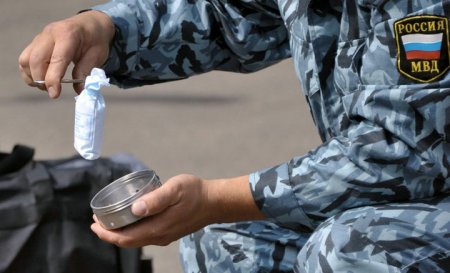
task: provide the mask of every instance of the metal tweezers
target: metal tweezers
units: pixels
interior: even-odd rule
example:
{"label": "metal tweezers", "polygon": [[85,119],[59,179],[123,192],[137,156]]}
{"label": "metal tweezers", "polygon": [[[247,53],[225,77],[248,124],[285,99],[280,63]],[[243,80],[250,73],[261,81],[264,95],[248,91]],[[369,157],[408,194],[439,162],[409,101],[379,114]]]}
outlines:
{"label": "metal tweezers", "polygon": [[[64,83],[83,83],[86,81],[83,79],[64,79],[64,78],[59,82]],[[35,81],[34,82],[34,83],[39,84],[45,84],[45,81],[43,80],[37,80]]]}

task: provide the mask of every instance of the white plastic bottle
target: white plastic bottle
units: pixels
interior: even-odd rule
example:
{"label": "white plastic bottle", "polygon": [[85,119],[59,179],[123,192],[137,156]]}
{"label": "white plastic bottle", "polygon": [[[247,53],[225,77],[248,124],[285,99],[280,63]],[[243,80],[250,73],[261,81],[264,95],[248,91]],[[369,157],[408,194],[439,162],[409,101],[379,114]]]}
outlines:
{"label": "white plastic bottle", "polygon": [[76,102],[75,107],[74,136],[74,146],[78,153],[85,159],[92,160],[99,158],[101,154],[101,148],[103,140],[103,134],[104,114],[106,106],[102,93],[100,91],[102,86],[109,86],[109,78],[106,78],[105,72],[101,69],[97,68],[93,68],[90,75],[86,78],[84,90],[75,98]]}

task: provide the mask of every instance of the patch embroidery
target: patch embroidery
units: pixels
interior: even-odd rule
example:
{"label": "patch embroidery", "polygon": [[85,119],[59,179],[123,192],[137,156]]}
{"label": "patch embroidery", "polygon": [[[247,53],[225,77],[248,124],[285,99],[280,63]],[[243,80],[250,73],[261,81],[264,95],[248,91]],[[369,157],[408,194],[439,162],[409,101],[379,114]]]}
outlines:
{"label": "patch embroidery", "polygon": [[440,16],[426,15],[407,17],[396,21],[394,24],[395,37],[397,45],[397,68],[401,74],[413,80],[424,83],[430,82],[436,80],[447,72],[450,67],[449,48],[449,35],[448,18]]}

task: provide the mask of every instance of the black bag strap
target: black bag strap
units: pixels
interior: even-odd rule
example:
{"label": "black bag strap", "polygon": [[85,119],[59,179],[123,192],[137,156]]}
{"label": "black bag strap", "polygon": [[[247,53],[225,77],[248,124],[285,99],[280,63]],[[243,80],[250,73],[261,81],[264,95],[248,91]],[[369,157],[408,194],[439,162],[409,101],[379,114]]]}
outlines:
{"label": "black bag strap", "polygon": [[19,170],[22,168],[32,160],[34,155],[34,149],[30,147],[24,145],[16,144],[13,148],[11,153],[0,153],[0,175],[11,173]]}

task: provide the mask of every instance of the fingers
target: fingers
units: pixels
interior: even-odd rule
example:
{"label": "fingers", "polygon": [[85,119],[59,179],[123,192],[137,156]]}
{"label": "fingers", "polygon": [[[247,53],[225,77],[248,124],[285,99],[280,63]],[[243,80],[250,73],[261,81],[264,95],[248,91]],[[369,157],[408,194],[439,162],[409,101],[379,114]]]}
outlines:
{"label": "fingers", "polygon": [[[21,76],[26,83],[30,86],[38,87],[39,89],[48,91],[49,97],[56,98],[60,95],[61,90],[61,86],[60,82],[65,74],[68,67],[75,57],[81,47],[81,33],[78,27],[66,20],[66,21],[52,23],[45,27],[43,31],[35,37],[31,43],[23,51],[19,58],[19,67]],[[35,84],[39,80],[44,80],[46,84]]]}
{"label": "fingers", "polygon": [[[43,32],[36,36],[30,45],[25,48],[19,58],[19,67],[22,78],[29,86],[37,87],[42,90],[47,90],[51,98],[55,98],[59,96],[61,89],[60,81],[74,57],[78,43],[76,43],[74,36],[65,28],[59,27],[55,27],[55,22],[46,27]],[[35,84],[36,80],[45,80],[45,84]]]}
{"label": "fingers", "polygon": [[45,76],[49,63],[54,44],[54,42],[46,38],[41,35],[34,40],[34,45],[30,51],[29,60],[28,59],[29,65],[30,76],[34,82],[34,80],[45,80]]}
{"label": "fingers", "polygon": [[22,79],[30,86],[36,86],[31,75],[31,73],[29,63],[31,49],[31,45],[28,45],[23,51],[20,55],[19,58],[19,68],[21,75]]}
{"label": "fingers", "polygon": [[[93,67],[100,67],[106,61],[109,51],[109,46],[114,36],[115,30],[114,25],[110,17],[104,13],[93,11],[88,11],[58,22],[51,23],[45,27],[22,53],[19,58],[19,67],[21,76],[28,85],[40,88],[42,90],[47,90],[50,98],[56,98],[60,95],[61,89],[60,81],[66,73],[68,66],[73,62],[75,66],[72,72],[74,78],[85,78],[90,72]],[[80,92],[84,86],[81,83],[74,85],[75,91]],[[45,80],[45,85],[35,83],[36,80]]]}
{"label": "fingers", "polygon": [[19,68],[21,75],[22,79],[28,84],[31,85],[32,81],[30,68],[29,65],[29,57],[31,49],[31,44],[25,48],[19,56],[18,62],[19,64]]}
{"label": "fingers", "polygon": [[130,247],[134,246],[130,243],[133,240],[122,231],[125,229],[109,230],[108,230],[102,227],[95,215],[93,217],[95,222],[91,225],[91,229],[100,239],[113,244],[123,247]]}
{"label": "fingers", "polygon": [[173,240],[172,238],[168,238],[164,232],[168,228],[162,228],[161,224],[156,221],[151,217],[143,219],[136,223],[122,228],[111,230],[105,229],[94,215],[94,222],[91,226],[91,230],[102,240],[121,247],[141,247],[147,245],[158,245],[162,246],[170,244]]}
{"label": "fingers", "polygon": [[[74,58],[77,48],[79,44],[73,36],[67,35],[65,38],[64,35],[58,35],[58,37],[55,41],[54,47],[50,57],[46,56],[49,60],[48,61],[48,66],[46,67],[46,71],[39,71],[40,74],[45,72],[45,82],[50,98],[56,98],[60,95],[61,89],[61,84],[60,82],[64,75],[68,67]],[[35,69],[39,69],[39,65],[36,64]],[[49,44],[46,48],[50,48]],[[46,60],[38,60],[42,62]],[[40,49],[37,46],[36,50]],[[33,73],[33,80],[35,77]]]}

